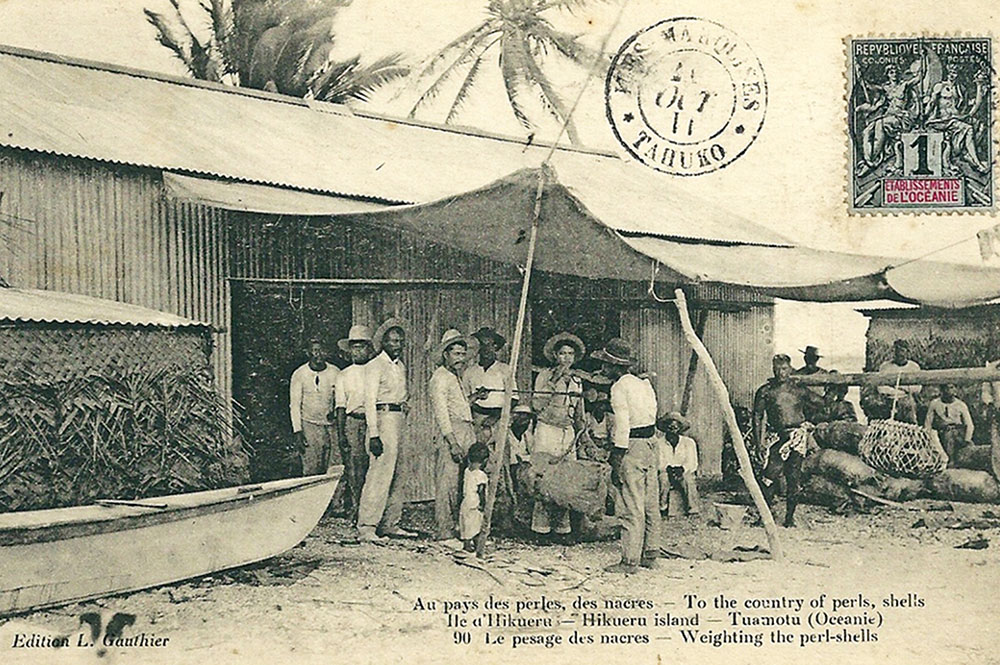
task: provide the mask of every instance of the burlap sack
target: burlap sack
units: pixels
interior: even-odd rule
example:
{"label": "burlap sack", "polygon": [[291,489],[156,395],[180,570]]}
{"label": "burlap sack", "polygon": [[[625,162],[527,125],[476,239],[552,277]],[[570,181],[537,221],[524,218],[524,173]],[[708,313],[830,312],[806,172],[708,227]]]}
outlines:
{"label": "burlap sack", "polygon": [[802,488],[802,500],[807,503],[835,508],[852,499],[852,495],[846,487],[821,475],[816,474],[806,479]]}
{"label": "burlap sack", "polygon": [[534,488],[537,498],[549,501],[555,504],[581,513],[590,517],[596,517],[604,512],[611,472],[610,465],[598,462],[578,460],[566,457],[554,464],[550,463],[552,457],[536,453],[532,458],[532,473],[534,477]]}
{"label": "burlap sack", "polygon": [[843,451],[854,455],[858,455],[858,444],[864,435],[867,426],[854,422],[838,421],[818,424],[813,433],[818,445],[824,448]]}
{"label": "burlap sack", "polygon": [[876,471],[858,457],[842,451],[827,449],[822,449],[806,458],[803,464],[803,472],[814,475],[821,475],[832,481],[843,484],[848,487],[857,487],[863,484],[872,482],[876,476]]}
{"label": "burlap sack", "polygon": [[985,471],[992,471],[991,460],[991,445],[968,445],[960,448],[954,454],[953,465],[958,468],[971,469]]}
{"label": "burlap sack", "polygon": [[1000,487],[992,475],[988,472],[968,469],[948,469],[927,479],[926,483],[934,498],[943,500],[980,503],[995,503],[1000,502]]}

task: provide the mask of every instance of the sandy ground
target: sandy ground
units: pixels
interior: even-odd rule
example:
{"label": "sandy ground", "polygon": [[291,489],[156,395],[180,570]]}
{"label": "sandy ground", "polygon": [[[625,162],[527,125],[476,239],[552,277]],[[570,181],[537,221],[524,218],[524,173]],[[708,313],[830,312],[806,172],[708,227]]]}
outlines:
{"label": "sandy ground", "polygon": [[[304,543],[282,556],[257,565],[184,583],[11,619],[0,625],[0,663],[134,662],[139,663],[439,663],[446,662],[701,663],[1000,663],[1000,529],[991,526],[998,507],[955,503],[951,512],[880,508],[864,515],[838,516],[821,507],[802,506],[799,529],[780,529],[786,561],[725,562],[679,558],[663,560],[658,568],[627,576],[604,573],[602,567],[618,560],[617,542],[540,546],[502,540],[480,570],[459,564],[453,554],[428,541],[393,541],[385,546],[357,545],[345,520],[325,519]],[[574,600],[645,600],[654,608],[607,612],[617,617],[691,616],[684,594],[695,594],[708,604],[699,614],[700,634],[738,631],[761,634],[765,645],[686,643],[677,627],[583,628]],[[107,619],[118,611],[137,615],[126,635],[144,634],[170,638],[162,648],[111,648],[100,658],[93,647],[10,649],[15,634],[69,634],[75,645],[80,633],[78,616],[85,611],[98,611]],[[665,520],[664,548],[671,551],[721,550],[767,544],[762,529],[748,527],[726,532],[703,517]],[[468,622],[484,614],[483,604],[490,598],[550,605],[547,610],[524,610],[520,617],[549,617],[556,627],[519,629],[448,626],[442,603],[479,602],[479,608],[462,616]],[[854,644],[799,645],[800,635],[826,631],[807,626],[809,600],[825,593],[825,612],[841,617],[881,619],[881,625],[868,628],[878,639]],[[737,601],[737,609],[755,617],[796,614],[804,625],[786,627],[796,640],[790,644],[768,644],[773,627],[733,627],[725,611],[712,608],[718,594]],[[574,634],[647,635],[649,644],[568,644]],[[806,607],[799,613],[785,609],[746,611],[745,600],[784,598],[803,598]],[[923,600],[924,607],[887,609],[881,603],[890,596]],[[543,640],[561,636],[561,645],[511,644],[515,636]],[[955,549],[981,533],[990,543],[986,549]],[[486,633],[505,636],[503,644],[486,644]],[[848,607],[852,599],[874,603],[870,609]],[[975,528],[950,528],[977,517]],[[427,607],[436,602],[436,609],[414,609],[419,599]],[[830,612],[833,599],[841,600],[839,612]],[[863,628],[853,625],[846,630],[858,634]]]}

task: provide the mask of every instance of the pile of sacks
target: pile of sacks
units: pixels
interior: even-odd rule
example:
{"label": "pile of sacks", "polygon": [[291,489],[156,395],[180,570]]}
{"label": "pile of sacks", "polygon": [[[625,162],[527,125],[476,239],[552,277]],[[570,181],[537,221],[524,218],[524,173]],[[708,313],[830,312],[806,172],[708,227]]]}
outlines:
{"label": "pile of sacks", "polygon": [[834,422],[819,424],[812,434],[820,448],[809,455],[803,463],[803,473],[806,477],[803,484],[804,498],[818,504],[838,506],[856,497],[850,490],[856,489],[873,496],[899,502],[922,498],[979,503],[1000,503],[1000,486],[991,472],[990,446],[967,446],[957,452],[950,468],[924,478],[901,477],[880,471],[867,464],[858,454],[858,446],[867,429],[865,425],[848,422]]}

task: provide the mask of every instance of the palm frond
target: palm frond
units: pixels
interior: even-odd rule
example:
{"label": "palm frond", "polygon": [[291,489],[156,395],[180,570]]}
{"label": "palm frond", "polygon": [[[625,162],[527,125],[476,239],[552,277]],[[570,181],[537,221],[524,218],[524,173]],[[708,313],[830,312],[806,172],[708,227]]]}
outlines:
{"label": "palm frond", "polygon": [[518,86],[524,79],[524,66],[522,53],[514,44],[509,34],[505,34],[505,38],[501,42],[500,64],[502,77],[509,103],[514,114],[519,123],[527,130],[532,130],[533,126],[523,108],[519,96]]}
{"label": "palm frond", "polygon": [[[547,21],[540,21],[533,24],[530,29],[531,36],[543,46],[550,45],[560,54],[575,64],[585,67],[590,67],[596,61],[602,58],[602,54],[598,51],[586,46],[579,41],[579,36],[560,32],[553,29]],[[606,64],[610,63],[609,57]]]}
{"label": "palm frond", "polygon": [[368,101],[372,92],[387,83],[404,78],[409,74],[409,68],[402,64],[402,55],[395,54],[381,58],[367,66],[361,66],[359,56],[346,61],[330,63],[310,87],[316,99],[333,103],[344,103],[351,100]]}
{"label": "palm frond", "polygon": [[560,9],[565,10],[571,13],[575,13],[575,10],[580,9],[589,4],[594,4],[595,2],[606,3],[608,0],[542,0],[536,5],[538,13],[553,9]]}
{"label": "palm frond", "polygon": [[474,61],[454,98],[452,105],[445,119],[445,124],[450,124],[456,117],[461,107],[469,96],[470,92],[478,77],[481,65],[486,55],[489,51],[500,39],[499,35],[483,49]]}
{"label": "palm frond", "polygon": [[478,39],[482,34],[494,31],[497,27],[497,20],[492,18],[484,21],[460,36],[437,51],[424,62],[418,65],[419,71],[415,76],[415,80],[419,81],[425,77],[431,75],[437,67],[445,61],[451,53],[467,46]]}
{"label": "palm frond", "polygon": [[409,113],[409,117],[414,117],[419,108],[436,97],[439,93],[442,86],[463,66],[472,59],[485,40],[491,36],[492,32],[484,32],[479,35],[468,46],[434,81],[420,96],[414,104]]}
{"label": "palm frond", "polygon": [[526,43],[522,40],[518,40],[515,47],[522,51],[526,77],[529,84],[538,89],[544,107],[562,123],[565,123],[565,130],[571,143],[575,145],[579,144],[580,140],[569,110],[565,105],[548,78],[528,51]]}
{"label": "palm frond", "polygon": [[148,22],[156,29],[158,42],[171,51],[190,73],[194,76],[194,69],[189,50],[190,41],[188,35],[180,35],[169,19],[159,13],[144,7],[143,11]]}

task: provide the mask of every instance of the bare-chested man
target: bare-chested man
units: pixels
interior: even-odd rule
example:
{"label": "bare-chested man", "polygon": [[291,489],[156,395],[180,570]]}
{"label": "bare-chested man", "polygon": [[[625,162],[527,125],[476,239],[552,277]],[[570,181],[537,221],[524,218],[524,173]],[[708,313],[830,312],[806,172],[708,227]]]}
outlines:
{"label": "bare-chested man", "polygon": [[[772,359],[773,378],[761,386],[755,394],[753,411],[755,444],[758,450],[765,451],[763,467],[763,491],[770,505],[774,495],[774,483],[783,470],[786,481],[786,512],[784,522],[785,527],[794,526],[794,514],[798,500],[802,461],[809,448],[811,435],[805,425],[813,415],[822,408],[822,398],[806,388],[789,380],[792,373],[791,360],[786,354],[777,354]],[[768,430],[778,438],[768,437]]]}

